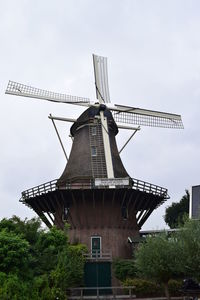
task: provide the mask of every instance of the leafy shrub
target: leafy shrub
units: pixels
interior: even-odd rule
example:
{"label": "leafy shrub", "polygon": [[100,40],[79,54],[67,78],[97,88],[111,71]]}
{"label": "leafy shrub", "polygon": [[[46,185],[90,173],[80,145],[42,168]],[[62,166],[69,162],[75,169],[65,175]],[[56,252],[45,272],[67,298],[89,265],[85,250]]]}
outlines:
{"label": "leafy shrub", "polygon": [[[164,290],[163,286],[147,280],[135,278],[134,279],[128,278],[124,281],[123,282],[123,286],[134,286],[133,293],[136,294],[137,297],[162,296],[164,295]],[[170,279],[168,284],[169,288],[170,295],[173,296],[180,296],[180,294],[179,290],[180,290],[182,285],[182,281],[180,280],[174,280]]]}
{"label": "leafy shrub", "polygon": [[127,278],[132,278],[136,276],[136,271],[134,262],[133,258],[132,260],[130,259],[116,259],[113,263],[113,268],[115,275],[115,277],[121,281],[127,280],[125,279]]}
{"label": "leafy shrub", "polygon": [[29,290],[28,285],[21,280],[20,280],[16,274],[8,274],[10,275],[3,274],[1,271],[1,277],[0,296],[0,300],[28,300],[29,298]]}
{"label": "leafy shrub", "polygon": [[182,280],[175,280],[171,279],[168,284],[169,288],[170,295],[175,296],[179,296],[181,294],[180,291],[180,290],[182,286]]}
{"label": "leafy shrub", "polygon": [[29,243],[20,236],[12,232],[8,232],[5,228],[0,233],[0,270],[6,273],[12,272],[13,273],[20,273],[22,269],[23,270],[26,270],[28,265],[29,255]]}
{"label": "leafy shrub", "polygon": [[51,300],[59,299],[62,300],[67,300],[66,292],[67,288],[74,286],[80,286],[83,282],[83,278],[85,259],[82,253],[86,252],[86,246],[79,244],[71,246],[69,243],[67,232],[68,226],[62,231],[53,226],[49,231],[41,229],[39,219],[23,220],[15,216],[10,219],[4,219],[0,221],[0,300]]}
{"label": "leafy shrub", "polygon": [[160,295],[162,292],[162,291],[161,287],[157,284],[153,282],[142,279],[137,279],[139,278],[132,279],[128,278],[123,282],[123,286],[134,286],[133,293],[136,294],[137,297],[156,296]]}
{"label": "leafy shrub", "polygon": [[72,245],[68,246],[66,250],[61,252],[58,257],[58,262],[56,268],[51,272],[50,277],[53,286],[57,288],[62,288],[60,289],[64,290],[68,287],[73,287],[82,285],[83,283],[84,268],[85,260],[83,253],[87,250],[85,246],[83,245],[75,245],[71,246]]}

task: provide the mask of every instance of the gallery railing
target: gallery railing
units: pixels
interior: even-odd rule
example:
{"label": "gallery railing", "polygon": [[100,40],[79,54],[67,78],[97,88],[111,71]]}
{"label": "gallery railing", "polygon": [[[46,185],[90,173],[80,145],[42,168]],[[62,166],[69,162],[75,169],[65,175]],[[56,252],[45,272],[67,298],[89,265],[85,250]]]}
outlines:
{"label": "gallery railing", "polygon": [[[65,186],[66,187],[58,187],[57,184],[57,180],[52,180],[54,181],[47,182],[38,186],[36,186],[27,190],[23,192],[22,191],[22,196],[20,200],[22,202],[27,199],[43,195],[44,194],[58,190],[79,189],[104,189],[111,188],[113,187],[107,186],[95,186],[95,181],[93,180],[89,180],[86,182],[79,183],[75,183],[72,181],[68,181]],[[112,188],[119,189],[128,188],[148,193],[162,197],[166,200],[168,198],[167,189],[164,188],[144,181],[133,178],[133,179],[130,180],[130,184],[125,186],[121,185],[116,185]]]}

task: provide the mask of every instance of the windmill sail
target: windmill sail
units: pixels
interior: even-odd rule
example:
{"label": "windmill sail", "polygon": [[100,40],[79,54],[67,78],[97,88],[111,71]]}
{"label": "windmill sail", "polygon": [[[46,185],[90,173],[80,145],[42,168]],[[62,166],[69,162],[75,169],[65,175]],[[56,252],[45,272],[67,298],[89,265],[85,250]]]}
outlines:
{"label": "windmill sail", "polygon": [[109,107],[112,112],[113,112],[113,116],[116,122],[128,124],[132,124],[144,126],[160,127],[167,128],[184,129],[183,125],[182,120],[180,115],[162,112],[143,109],[131,107],[120,105],[114,105],[114,107]]}
{"label": "windmill sail", "polygon": [[88,103],[90,102],[89,98],[86,98],[74,96],[58,93],[53,92],[33,87],[19,83],[13,81],[9,81],[8,84],[7,88],[5,93],[8,94],[33,98],[34,98],[51,101],[53,102],[68,103]]}
{"label": "windmill sail", "polygon": [[107,59],[106,57],[98,56],[93,54],[93,60],[95,79],[96,93],[97,99],[98,99],[100,103],[109,103],[110,101],[109,89],[108,84],[108,78],[107,63]]}

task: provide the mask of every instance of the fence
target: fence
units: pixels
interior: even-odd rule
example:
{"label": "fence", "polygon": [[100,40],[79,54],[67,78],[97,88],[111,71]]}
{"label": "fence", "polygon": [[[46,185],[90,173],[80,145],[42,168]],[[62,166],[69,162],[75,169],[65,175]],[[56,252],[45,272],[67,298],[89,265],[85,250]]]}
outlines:
{"label": "fence", "polygon": [[67,298],[70,300],[83,300],[98,299],[96,300],[104,299],[102,300],[113,299],[123,300],[128,299],[133,299],[136,297],[133,293],[134,286],[131,286],[127,287],[88,287],[74,288],[69,290],[71,295]]}
{"label": "fence", "polygon": [[102,260],[102,261],[106,260],[107,261],[111,261],[112,259],[112,253],[111,251],[105,252],[103,252],[99,250],[93,250],[90,252],[85,254],[84,256],[86,257],[87,261],[94,260],[98,260],[98,261]]}

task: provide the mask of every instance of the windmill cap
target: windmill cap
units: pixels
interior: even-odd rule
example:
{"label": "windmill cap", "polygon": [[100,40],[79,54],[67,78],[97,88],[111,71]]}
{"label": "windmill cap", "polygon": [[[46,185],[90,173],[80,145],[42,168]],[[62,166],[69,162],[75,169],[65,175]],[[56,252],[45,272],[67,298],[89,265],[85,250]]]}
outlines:
{"label": "windmill cap", "polygon": [[100,111],[104,111],[104,116],[107,118],[109,130],[113,130],[111,131],[115,134],[113,135],[117,135],[118,131],[118,128],[110,111],[104,104],[101,104],[99,107],[93,106],[90,107],[82,113],[75,123],[71,126],[70,132],[73,137],[78,127],[80,127],[80,126],[88,123],[97,116],[100,116]]}

